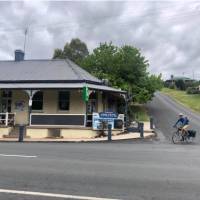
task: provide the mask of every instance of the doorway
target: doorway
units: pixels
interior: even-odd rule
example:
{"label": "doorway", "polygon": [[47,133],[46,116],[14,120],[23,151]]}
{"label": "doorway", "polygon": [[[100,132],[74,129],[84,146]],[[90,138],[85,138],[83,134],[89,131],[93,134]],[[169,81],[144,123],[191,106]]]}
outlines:
{"label": "doorway", "polygon": [[0,109],[1,114],[2,113],[7,113],[5,112],[11,113],[12,101],[12,91],[8,90],[3,90],[1,93]]}

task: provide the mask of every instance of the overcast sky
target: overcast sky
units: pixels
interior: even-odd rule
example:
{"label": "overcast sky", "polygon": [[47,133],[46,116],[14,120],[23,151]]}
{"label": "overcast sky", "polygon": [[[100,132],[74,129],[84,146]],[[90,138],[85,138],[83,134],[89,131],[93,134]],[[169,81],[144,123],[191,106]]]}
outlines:
{"label": "overcast sky", "polygon": [[14,56],[14,49],[24,49],[24,29],[29,26],[28,31],[26,47],[26,59],[48,59],[52,57],[55,48],[63,48],[64,44],[74,38],[78,37],[86,43],[90,51],[94,48],[98,46],[100,42],[108,42],[112,41],[115,45],[132,45],[140,49],[142,53],[149,61],[149,72],[156,74],[162,73],[164,78],[168,78],[172,74],[181,76],[183,75],[200,79],[200,1],[151,1],[105,2],[91,2],[52,2],[26,1],[24,2],[0,2],[0,60],[12,60]]}

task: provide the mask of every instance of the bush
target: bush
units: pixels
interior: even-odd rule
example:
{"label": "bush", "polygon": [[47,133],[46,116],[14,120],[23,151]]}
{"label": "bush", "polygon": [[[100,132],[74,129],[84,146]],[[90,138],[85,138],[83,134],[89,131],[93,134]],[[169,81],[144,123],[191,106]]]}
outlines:
{"label": "bush", "polygon": [[186,91],[188,95],[189,94],[200,94],[200,92],[197,88],[193,87],[188,87]]}
{"label": "bush", "polygon": [[171,89],[175,89],[175,85],[173,84],[174,85],[170,85],[169,88]]}
{"label": "bush", "polygon": [[130,121],[149,121],[149,118],[146,107],[142,104],[133,104],[135,105],[130,105],[128,111],[128,113]]}

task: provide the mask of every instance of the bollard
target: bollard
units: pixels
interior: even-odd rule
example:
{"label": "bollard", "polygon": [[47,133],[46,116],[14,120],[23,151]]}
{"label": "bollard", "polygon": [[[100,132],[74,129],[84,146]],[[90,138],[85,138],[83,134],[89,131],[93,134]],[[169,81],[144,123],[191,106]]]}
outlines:
{"label": "bollard", "polygon": [[112,125],[110,124],[108,124],[108,140],[109,142],[112,141]]}
{"label": "bollard", "polygon": [[144,136],[144,123],[139,122],[138,124],[138,128],[140,133],[140,137],[143,138]]}
{"label": "bollard", "polygon": [[25,127],[24,125],[20,125],[19,128],[19,135],[18,142],[23,142],[24,135],[24,131]]}
{"label": "bollard", "polygon": [[154,122],[153,121],[153,117],[150,117],[150,129],[153,129]]}

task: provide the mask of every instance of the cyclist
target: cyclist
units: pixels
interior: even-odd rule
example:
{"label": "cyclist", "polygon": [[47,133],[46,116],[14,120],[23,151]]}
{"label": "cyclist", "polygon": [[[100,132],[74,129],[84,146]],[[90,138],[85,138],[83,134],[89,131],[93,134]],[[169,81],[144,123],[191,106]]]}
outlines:
{"label": "cyclist", "polygon": [[184,116],[181,112],[179,115],[179,119],[177,121],[174,126],[175,128],[178,124],[178,128],[181,129],[182,139],[183,140],[184,140],[184,136],[187,134],[187,130],[189,127],[189,120],[186,115],[184,118]]}

